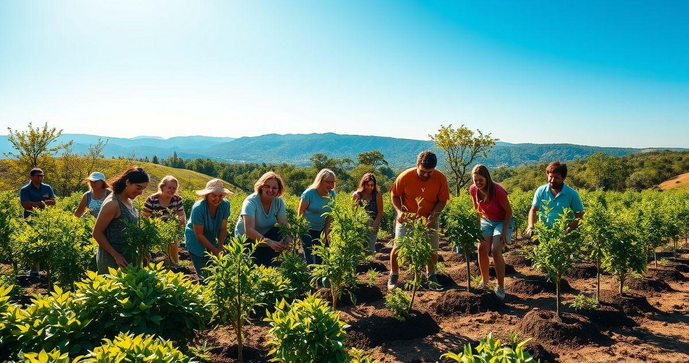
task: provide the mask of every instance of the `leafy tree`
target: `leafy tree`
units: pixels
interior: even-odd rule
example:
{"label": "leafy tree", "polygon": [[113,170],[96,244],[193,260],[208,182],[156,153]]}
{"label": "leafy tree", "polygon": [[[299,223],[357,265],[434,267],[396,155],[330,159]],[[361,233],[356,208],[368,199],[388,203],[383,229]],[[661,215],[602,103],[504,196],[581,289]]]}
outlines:
{"label": "leafy tree", "polygon": [[461,193],[459,198],[455,198],[445,214],[446,218],[446,230],[445,234],[450,244],[463,252],[465,257],[467,272],[467,291],[470,291],[471,287],[470,257],[471,251],[475,250],[476,242],[482,239],[482,233],[480,228],[479,217],[475,211],[466,193]]}
{"label": "leafy tree", "polygon": [[359,164],[368,165],[374,167],[383,166],[387,166],[388,162],[385,159],[383,154],[378,150],[371,150],[373,151],[364,152],[357,154],[357,160]]}
{"label": "leafy tree", "polygon": [[9,132],[7,139],[18,153],[10,152],[4,154],[9,157],[16,158],[24,175],[28,173],[29,169],[39,166],[44,159],[53,155],[71,145],[72,141],[54,146],[50,146],[61,136],[62,131],[55,128],[48,128],[47,122],[42,128],[38,127],[34,128],[30,122],[26,131],[13,130],[8,127]]}
{"label": "leafy tree", "polygon": [[432,246],[430,240],[430,229],[426,225],[426,219],[423,217],[412,219],[408,219],[405,223],[406,231],[405,235],[397,239],[398,260],[401,265],[407,265],[407,269],[411,274],[412,278],[411,281],[407,282],[407,286],[411,286],[412,290],[412,296],[407,311],[411,311],[417,290],[421,285],[424,272],[426,268],[432,261],[432,256],[435,251]]}
{"label": "leafy tree", "polygon": [[641,241],[644,246],[646,258],[648,258],[652,251],[656,269],[657,267],[657,257],[656,248],[663,245],[663,238],[665,234],[665,222],[663,217],[661,214],[661,206],[658,200],[652,199],[647,199],[638,205],[638,211],[636,217],[636,225],[638,226],[640,233]]}
{"label": "leafy tree", "polygon": [[622,190],[625,186],[625,181],[628,175],[628,169],[622,159],[599,152],[588,157],[585,166],[589,181],[593,184],[594,189],[611,190]]}
{"label": "leafy tree", "polygon": [[463,125],[454,130],[451,124],[448,126],[441,126],[436,135],[429,135],[437,147],[443,150],[451,172],[451,176],[454,181],[456,195],[467,184],[470,179],[467,175],[467,170],[472,163],[480,156],[487,157],[487,152],[491,150],[497,140],[490,137],[490,133],[485,135],[478,129],[476,133]]}
{"label": "leafy tree", "polygon": [[19,252],[20,248],[13,238],[14,228],[17,225],[13,221],[22,217],[22,210],[14,193],[6,192],[0,192],[0,262],[9,263],[12,267],[15,275],[19,272],[18,269]]}
{"label": "leafy tree", "polygon": [[617,236],[617,232],[613,223],[613,216],[607,210],[605,206],[605,200],[602,195],[593,203],[589,204],[584,218],[586,222],[584,229],[584,234],[585,246],[589,253],[589,257],[596,261],[597,275],[597,282],[596,299],[600,303],[600,276],[601,260],[604,256],[604,253],[610,244]]}
{"label": "leafy tree", "polygon": [[639,239],[638,234],[644,231],[636,231],[634,227],[634,220],[626,213],[624,214],[619,214],[615,220],[611,222],[612,237],[603,245],[602,254],[602,264],[603,268],[617,278],[619,282],[619,292],[622,296],[624,284],[626,277],[630,272],[641,273],[645,273],[647,260],[644,253],[644,246]]}

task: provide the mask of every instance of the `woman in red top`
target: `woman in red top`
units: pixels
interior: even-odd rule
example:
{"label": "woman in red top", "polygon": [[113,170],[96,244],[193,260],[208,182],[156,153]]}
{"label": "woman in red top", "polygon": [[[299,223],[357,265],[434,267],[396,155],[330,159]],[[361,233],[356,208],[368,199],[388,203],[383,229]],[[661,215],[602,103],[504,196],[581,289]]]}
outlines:
{"label": "woman in red top", "polygon": [[[498,286],[495,292],[496,296],[502,300],[505,296],[504,287],[505,264],[502,254],[502,249],[505,244],[509,243],[514,224],[512,217],[512,210],[505,190],[498,184],[493,182],[488,170],[484,165],[478,164],[473,168],[472,173],[473,184],[470,188],[470,194],[472,198],[474,207],[481,215],[481,229],[483,236],[478,249],[478,258],[482,279],[481,286],[485,286],[489,280],[489,250],[493,258],[498,282]],[[506,224],[508,226],[507,231],[503,231]]]}

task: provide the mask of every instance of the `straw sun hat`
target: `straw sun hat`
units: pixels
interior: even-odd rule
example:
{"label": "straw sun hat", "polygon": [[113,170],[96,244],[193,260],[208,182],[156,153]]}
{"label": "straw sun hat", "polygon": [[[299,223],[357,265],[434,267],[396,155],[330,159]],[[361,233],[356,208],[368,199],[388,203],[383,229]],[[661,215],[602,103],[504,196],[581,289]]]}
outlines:
{"label": "straw sun hat", "polygon": [[205,196],[211,193],[221,192],[226,195],[230,195],[234,194],[231,191],[224,187],[222,180],[218,179],[213,179],[208,181],[205,188],[201,190],[197,190],[196,193],[199,196]]}

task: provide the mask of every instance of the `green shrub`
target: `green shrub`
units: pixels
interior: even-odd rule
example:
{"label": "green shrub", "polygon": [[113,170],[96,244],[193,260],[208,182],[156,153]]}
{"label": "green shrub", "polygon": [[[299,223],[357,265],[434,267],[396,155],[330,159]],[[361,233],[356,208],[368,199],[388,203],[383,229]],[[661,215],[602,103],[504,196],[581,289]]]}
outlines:
{"label": "green shrub", "polygon": [[13,267],[14,275],[18,274],[19,250],[18,246],[12,237],[16,224],[13,220],[22,218],[22,211],[21,207],[18,203],[18,199],[15,193],[1,192],[0,195],[0,262],[7,263]]}
{"label": "green shrub", "polygon": [[174,238],[174,234],[168,233],[175,230],[174,225],[179,225],[175,219],[165,222],[158,218],[139,218],[136,223],[131,223],[125,220],[124,238],[127,242],[123,244],[125,253],[133,255],[136,261],[130,261],[134,266],[143,267],[145,259],[149,257],[151,253],[160,251],[166,253],[167,247]]}
{"label": "green shrub", "polygon": [[421,285],[424,271],[428,265],[432,262],[432,255],[435,252],[430,242],[430,230],[426,225],[426,219],[422,217],[405,221],[406,233],[405,235],[397,239],[397,245],[399,264],[407,266],[407,270],[411,272],[412,280],[407,282],[407,286],[411,286],[412,290],[412,294],[407,311],[411,310],[415,298],[416,292]]}
{"label": "green shrub", "polygon": [[532,356],[524,350],[524,345],[531,339],[528,339],[516,345],[516,347],[502,347],[500,340],[493,339],[491,332],[487,337],[480,340],[479,344],[475,349],[475,354],[470,344],[465,344],[463,352],[457,353],[447,353],[442,355],[442,358],[447,358],[453,361],[467,363],[486,363],[490,362],[515,363],[526,363],[535,362]]}
{"label": "green shrub", "polygon": [[286,277],[275,267],[268,267],[259,265],[254,267],[256,270],[258,277],[256,289],[256,295],[258,302],[263,305],[272,306],[282,299],[286,299],[290,300],[296,298],[294,288],[290,280]]}
{"label": "green shrub", "polygon": [[172,342],[152,335],[138,335],[121,333],[112,340],[104,339],[103,344],[95,348],[90,354],[83,358],[76,360],[76,362],[91,363],[131,362],[181,363],[190,362],[192,360],[172,345]]}
{"label": "green shrub", "polygon": [[349,359],[348,363],[379,363],[379,361],[374,359],[364,351],[355,348],[351,348],[349,352]]}
{"label": "green shrub", "polygon": [[296,298],[304,296],[310,289],[310,282],[311,278],[306,264],[302,256],[292,249],[291,251],[285,251],[278,257],[280,264],[278,270],[282,276],[290,281],[293,295]]}
{"label": "green shrub", "polygon": [[470,257],[472,251],[476,249],[476,243],[482,239],[482,234],[479,221],[479,216],[473,207],[472,203],[468,194],[463,193],[458,197],[453,199],[450,206],[445,214],[446,218],[446,230],[445,234],[451,246],[455,247],[462,251],[465,257],[467,272],[467,291],[471,290],[471,280]]}
{"label": "green shrub", "polygon": [[68,353],[63,353],[58,349],[54,349],[49,352],[42,350],[37,353],[23,353],[17,363],[68,363],[72,362],[69,357]]}
{"label": "green shrub", "polygon": [[598,305],[597,299],[592,297],[588,297],[582,294],[577,295],[572,303],[570,303],[570,307],[576,311],[583,310],[593,310],[597,309]]}
{"label": "green shrub", "polygon": [[272,357],[272,361],[283,362],[346,362],[348,357],[345,347],[345,341],[346,335],[344,331],[346,324],[340,320],[338,314],[330,308],[326,302],[310,294],[303,300],[296,300],[290,305],[284,299],[277,305],[275,313],[270,313],[264,320],[270,323],[269,335],[267,344],[272,347],[268,354]]}
{"label": "green shrub", "polygon": [[408,314],[408,310],[410,302],[410,298],[406,292],[398,288],[396,288],[391,291],[389,291],[385,298],[385,306],[394,312],[398,320],[403,321],[405,320]]}

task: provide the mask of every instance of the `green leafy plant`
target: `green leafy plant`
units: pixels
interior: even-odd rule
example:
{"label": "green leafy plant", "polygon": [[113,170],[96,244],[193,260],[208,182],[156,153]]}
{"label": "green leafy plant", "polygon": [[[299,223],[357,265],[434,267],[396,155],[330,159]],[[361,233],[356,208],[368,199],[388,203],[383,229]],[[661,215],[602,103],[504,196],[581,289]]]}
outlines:
{"label": "green leafy plant", "polygon": [[535,362],[534,358],[523,348],[530,339],[528,339],[516,345],[514,348],[502,346],[500,340],[493,338],[490,332],[487,337],[481,340],[478,346],[474,350],[469,343],[464,346],[464,351],[459,353],[447,353],[442,355],[442,358],[447,358],[455,362],[472,363],[504,362],[505,363],[526,363]]}
{"label": "green leafy plant", "polygon": [[639,235],[645,233],[642,226],[638,226],[633,218],[627,213],[619,213],[614,222],[614,238],[610,240],[603,252],[602,267],[618,279],[619,285],[619,292],[621,296],[624,292],[624,283],[627,277],[630,273],[637,274],[645,273],[647,266],[647,259],[644,252],[645,246],[640,240]]}
{"label": "green leafy plant", "polygon": [[307,293],[310,289],[310,282],[311,278],[306,264],[301,255],[289,251],[285,251],[278,257],[280,264],[278,270],[282,276],[290,281],[294,297],[300,297]]}
{"label": "green leafy plant", "polygon": [[308,295],[304,300],[296,300],[290,305],[284,299],[277,305],[274,313],[269,313],[265,319],[270,325],[268,340],[266,344],[271,347],[268,354],[272,357],[271,361],[282,362],[347,362],[348,356],[345,346],[345,332],[346,324],[340,320],[337,312],[331,309],[325,301],[313,295]]}
{"label": "green leafy plant", "polygon": [[268,267],[260,265],[256,265],[255,267],[258,278],[256,282],[256,294],[258,302],[264,305],[272,306],[278,301],[282,299],[286,299],[290,300],[296,297],[295,294],[294,288],[290,280],[286,277],[275,267]]}
{"label": "green leafy plant", "polygon": [[124,235],[127,242],[123,244],[125,253],[133,255],[135,260],[133,262],[134,266],[143,267],[146,259],[150,257],[151,253],[159,251],[166,251],[171,239],[171,228],[172,221],[165,222],[158,218],[139,218],[136,223],[131,223],[125,220],[125,224]]}
{"label": "green leafy plant", "polygon": [[229,323],[235,331],[238,343],[238,361],[243,362],[243,341],[242,328],[244,324],[250,322],[250,315],[255,313],[255,308],[261,304],[258,295],[259,291],[257,282],[260,278],[259,270],[255,268],[253,261],[251,257],[257,246],[256,242],[245,249],[242,237],[234,237],[229,239],[222,254],[215,256],[211,256],[210,263],[206,268],[208,272],[207,283],[207,291],[214,307],[213,311],[215,316],[223,323]]}
{"label": "green leafy plant", "polygon": [[656,248],[663,245],[663,238],[665,234],[665,220],[659,211],[662,211],[660,201],[653,199],[646,199],[643,203],[639,204],[638,208],[636,225],[644,232],[639,234],[640,240],[644,246],[647,259],[652,252],[656,269],[657,267],[657,257]]}
{"label": "green leafy plant", "polygon": [[350,300],[356,301],[351,289],[356,288],[357,278],[356,269],[359,263],[364,261],[366,257],[367,242],[369,237],[369,230],[367,224],[369,217],[362,208],[356,208],[352,203],[333,203],[329,214],[331,221],[331,229],[329,243],[325,244],[315,244],[312,251],[313,255],[321,257],[322,263],[311,265],[312,282],[327,280],[330,286],[333,308],[337,309],[337,303],[345,287],[349,287]]}
{"label": "green leafy plant", "polygon": [[349,352],[349,359],[348,363],[379,363],[379,361],[374,359],[368,354],[365,351],[354,348],[351,348]]}
{"label": "green leafy plant", "polygon": [[151,335],[121,333],[112,340],[108,339],[104,339],[102,345],[95,348],[91,353],[84,357],[76,360],[76,362],[91,363],[130,362],[149,362],[172,363],[182,363],[191,362],[191,359],[183,354],[180,350],[174,347],[171,341]]}
{"label": "green leafy plant", "polygon": [[587,212],[584,217],[586,222],[583,228],[585,247],[588,250],[590,258],[594,260],[596,264],[596,300],[600,302],[600,288],[601,284],[600,279],[601,261],[612,240],[616,237],[616,231],[613,225],[613,217],[610,212],[606,209],[606,203],[602,194],[588,205]]}
{"label": "green leafy plant", "polygon": [[378,271],[373,269],[369,269],[366,274],[366,282],[369,287],[371,287],[375,286],[377,280],[381,275],[382,274]]}
{"label": "green leafy plant", "polygon": [[577,295],[572,303],[570,303],[570,307],[577,311],[582,310],[593,310],[597,309],[598,305],[598,301],[596,298],[587,296],[582,294]]}
{"label": "green leafy plant", "polygon": [[48,353],[44,349],[37,353],[25,353],[21,354],[20,359],[16,362],[21,363],[68,363],[72,362],[69,357],[68,353],[63,353],[58,349],[54,349]]}
{"label": "green leafy plant", "polygon": [[[483,279],[481,275],[479,275],[471,277],[471,282],[472,286],[477,287],[479,287],[480,286]],[[488,286],[483,286],[486,287]]]}
{"label": "green leafy plant", "polygon": [[573,264],[574,259],[579,256],[582,242],[581,233],[581,227],[570,231],[569,226],[571,221],[568,217],[572,211],[568,208],[565,208],[562,214],[558,216],[551,227],[544,223],[542,218],[545,218],[550,209],[545,205],[538,213],[542,213],[541,218],[535,225],[536,234],[533,238],[540,243],[534,247],[530,256],[533,260],[533,267],[546,273],[550,279],[552,279],[556,287],[556,317],[560,319],[560,283],[562,278],[566,272]]}
{"label": "green leafy plant", "polygon": [[450,244],[454,247],[462,251],[465,257],[467,272],[467,291],[471,290],[471,280],[470,257],[472,251],[475,250],[476,243],[482,238],[482,233],[480,227],[479,217],[465,193],[461,196],[456,198],[446,214],[446,221],[447,229],[445,233]]}
{"label": "green leafy plant", "polygon": [[20,248],[12,237],[14,232],[14,228],[17,224],[13,220],[21,218],[21,208],[17,201],[17,197],[14,193],[4,192],[0,192],[0,261],[11,265],[13,269],[14,275],[18,274],[19,252]]}
{"label": "green leafy plant", "polygon": [[430,230],[426,225],[426,219],[420,216],[419,218],[409,219],[405,222],[406,234],[397,240],[397,244],[398,258],[401,265],[406,265],[407,269],[410,273],[412,278],[406,285],[412,289],[412,294],[407,311],[411,311],[417,290],[421,286],[424,272],[426,268],[432,261],[432,256],[435,252],[430,241]]}
{"label": "green leafy plant", "polygon": [[385,306],[394,312],[398,320],[404,321],[408,315],[410,302],[410,298],[408,294],[400,288],[396,288],[388,292],[385,298]]}

